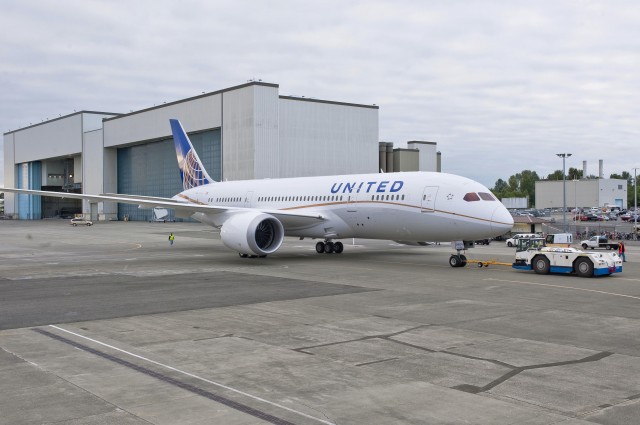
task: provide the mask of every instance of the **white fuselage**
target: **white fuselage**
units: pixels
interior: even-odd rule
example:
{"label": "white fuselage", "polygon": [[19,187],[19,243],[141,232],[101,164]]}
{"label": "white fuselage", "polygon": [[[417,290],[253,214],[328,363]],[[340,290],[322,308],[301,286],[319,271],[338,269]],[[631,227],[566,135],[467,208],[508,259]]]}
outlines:
{"label": "white fuselage", "polygon": [[[193,188],[176,195],[175,199],[203,204],[264,211],[286,211],[320,215],[325,219],[311,225],[307,220],[297,226],[294,220],[289,220],[284,229],[287,236],[335,239],[356,237],[360,238],[411,241],[436,241],[471,240],[501,235],[511,230],[513,223],[512,217],[506,209],[485,186],[470,179],[455,175],[431,172],[405,172],[401,173],[330,176],[224,182],[209,184]],[[208,214],[198,212],[192,216],[202,222],[218,227],[222,226],[229,213]]]}

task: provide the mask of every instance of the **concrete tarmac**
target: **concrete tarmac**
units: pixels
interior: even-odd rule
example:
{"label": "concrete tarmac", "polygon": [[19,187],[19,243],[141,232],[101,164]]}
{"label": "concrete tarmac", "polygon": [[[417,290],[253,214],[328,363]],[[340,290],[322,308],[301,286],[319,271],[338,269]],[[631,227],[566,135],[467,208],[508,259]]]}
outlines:
{"label": "concrete tarmac", "polygon": [[[344,254],[316,254],[313,240],[287,239],[279,252],[264,259],[243,259],[223,246],[216,231],[201,224],[112,222],[74,228],[65,220],[32,222],[0,220],[0,424],[422,424],[521,424],[536,425],[639,424],[640,414],[640,247],[627,244],[627,261],[620,275],[589,279],[559,275],[542,276],[499,266],[452,268],[448,265],[451,246],[407,247],[384,241],[346,241]],[[471,258],[512,262],[515,250],[497,242],[468,251]],[[169,231],[177,235],[174,246],[168,244]]]}

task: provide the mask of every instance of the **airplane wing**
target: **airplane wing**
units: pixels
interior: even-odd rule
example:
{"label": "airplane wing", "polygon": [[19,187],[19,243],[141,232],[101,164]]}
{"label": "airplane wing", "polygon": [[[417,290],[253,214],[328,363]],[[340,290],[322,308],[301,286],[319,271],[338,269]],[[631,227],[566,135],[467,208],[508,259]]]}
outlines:
{"label": "airplane wing", "polygon": [[53,197],[73,199],[82,199],[97,202],[114,202],[137,205],[141,208],[149,208],[160,207],[172,209],[190,215],[196,213],[213,214],[243,212],[246,211],[257,211],[272,215],[282,222],[285,228],[311,225],[327,219],[326,217],[320,214],[295,212],[278,210],[266,210],[251,208],[221,206],[217,205],[209,205],[180,199],[133,195],[119,194],[109,194],[95,195],[61,192],[56,192],[9,188],[0,188],[0,192],[6,192],[29,195],[33,195]]}

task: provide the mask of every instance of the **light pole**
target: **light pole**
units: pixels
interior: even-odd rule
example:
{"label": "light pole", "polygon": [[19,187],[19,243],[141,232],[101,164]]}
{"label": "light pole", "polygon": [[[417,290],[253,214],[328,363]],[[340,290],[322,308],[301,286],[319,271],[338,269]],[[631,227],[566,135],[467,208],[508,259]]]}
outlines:
{"label": "light pole", "polygon": [[637,219],[638,215],[637,204],[637,169],[639,168],[634,168],[634,225],[633,229],[634,235],[634,239],[636,239],[638,230],[637,229]]}
{"label": "light pole", "polygon": [[565,162],[566,158],[571,156],[573,154],[569,153],[560,153],[556,155],[562,158],[563,162],[563,232],[565,233],[567,232],[566,211],[566,173]]}

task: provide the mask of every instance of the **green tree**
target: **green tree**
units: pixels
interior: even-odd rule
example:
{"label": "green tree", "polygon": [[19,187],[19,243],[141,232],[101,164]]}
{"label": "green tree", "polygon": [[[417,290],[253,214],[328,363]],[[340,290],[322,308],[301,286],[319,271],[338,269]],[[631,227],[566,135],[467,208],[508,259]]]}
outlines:
{"label": "green tree", "polygon": [[562,170],[557,170],[547,176],[546,180],[561,180],[563,179],[563,175]]}
{"label": "green tree", "polygon": [[500,179],[497,180],[492,191],[499,199],[513,197],[528,197],[529,201],[529,206],[534,205],[535,201],[535,182],[540,180],[536,172],[529,170],[524,170],[511,176],[510,176],[507,181]]}
{"label": "green tree", "polygon": [[493,191],[501,193],[507,191],[509,187],[507,183],[503,180],[502,179],[498,179],[495,184]]}
{"label": "green tree", "polygon": [[[567,173],[566,180],[574,180],[581,179],[583,175],[583,171],[573,167],[570,167]],[[546,180],[563,180],[563,175],[562,170],[557,170],[547,176]]]}
{"label": "green tree", "polygon": [[583,176],[583,171],[573,167],[569,167],[567,179],[574,180],[578,180],[582,178]]}

